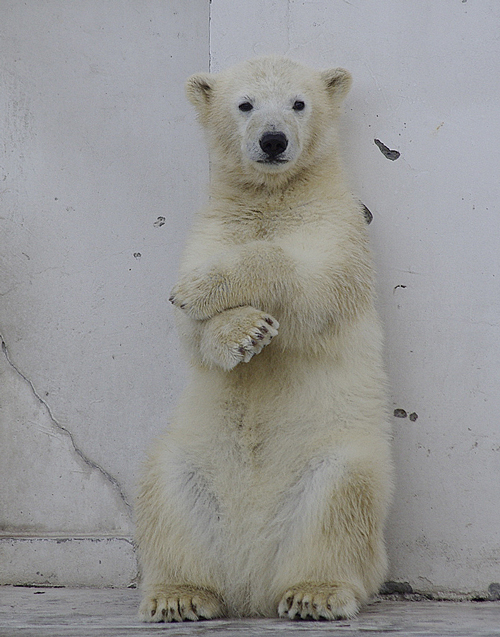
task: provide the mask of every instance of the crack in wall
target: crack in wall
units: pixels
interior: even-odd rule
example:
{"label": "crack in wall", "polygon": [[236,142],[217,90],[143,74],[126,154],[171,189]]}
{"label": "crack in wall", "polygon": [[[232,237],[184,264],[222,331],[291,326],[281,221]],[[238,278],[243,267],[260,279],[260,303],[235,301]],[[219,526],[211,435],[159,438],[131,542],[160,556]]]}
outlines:
{"label": "crack in wall", "polygon": [[208,13],[208,69],[211,73],[213,68],[212,59],[212,43],[211,39],[212,19],[212,0],[210,0],[209,4]]}
{"label": "crack in wall", "polygon": [[1,348],[8,363],[18,375],[30,388],[32,393],[35,397],[44,407],[54,427],[60,432],[68,436],[75,453],[88,467],[95,471],[97,471],[109,482],[124,504],[130,517],[132,517],[132,508],[125,495],[117,479],[97,463],[93,461],[77,446],[74,436],[71,431],[59,423],[54,416],[50,407],[37,391],[32,381],[15,365],[10,356],[5,340],[0,333]]}

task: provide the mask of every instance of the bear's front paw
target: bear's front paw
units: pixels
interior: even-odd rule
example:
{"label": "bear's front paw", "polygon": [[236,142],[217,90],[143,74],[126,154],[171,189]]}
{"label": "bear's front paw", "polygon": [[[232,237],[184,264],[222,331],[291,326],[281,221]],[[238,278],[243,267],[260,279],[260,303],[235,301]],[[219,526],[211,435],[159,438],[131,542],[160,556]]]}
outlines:
{"label": "bear's front paw", "polygon": [[203,358],[209,365],[214,364],[228,371],[241,362],[248,363],[253,356],[260,353],[265,346],[269,344],[278,333],[279,322],[270,315],[250,306],[244,306],[225,311],[214,317],[208,323],[200,345]]}
{"label": "bear's front paw", "polygon": [[174,306],[182,310],[192,318],[199,320],[205,320],[226,309],[231,306],[228,297],[229,285],[225,276],[214,268],[198,268],[182,277],[172,290],[169,300]]}
{"label": "bear's front paw", "polygon": [[359,603],[353,588],[343,583],[318,585],[305,583],[293,587],[286,591],[281,600],[278,607],[278,616],[292,619],[312,619],[317,620],[321,619],[334,620],[353,618],[359,612]]}
{"label": "bear's front paw", "polygon": [[278,334],[279,323],[272,316],[263,314],[255,321],[254,324],[240,340],[231,345],[229,355],[236,364],[240,362],[248,363],[254,355],[259,354],[265,346],[269,344],[274,337]]}
{"label": "bear's front paw", "polygon": [[139,610],[139,615],[142,620],[148,622],[166,622],[197,621],[201,619],[209,619],[226,616],[226,612],[223,602],[216,594],[208,590],[186,585],[168,586],[157,589],[154,593],[145,596]]}

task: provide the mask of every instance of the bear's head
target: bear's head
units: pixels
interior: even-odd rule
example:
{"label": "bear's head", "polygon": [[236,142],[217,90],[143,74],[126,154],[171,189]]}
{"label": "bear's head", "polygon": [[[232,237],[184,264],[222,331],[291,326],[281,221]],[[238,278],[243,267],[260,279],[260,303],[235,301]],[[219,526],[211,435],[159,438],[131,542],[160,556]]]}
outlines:
{"label": "bear's head", "polygon": [[233,178],[240,182],[255,185],[276,185],[286,183],[294,176],[335,156],[336,122],[340,104],[348,92],[351,84],[351,76],[348,71],[339,68],[318,72],[285,58],[272,56],[254,59],[217,74],[203,73],[194,75],[187,80],[186,89],[188,98],[196,108],[201,122],[207,131],[210,148],[215,165],[228,179]]}

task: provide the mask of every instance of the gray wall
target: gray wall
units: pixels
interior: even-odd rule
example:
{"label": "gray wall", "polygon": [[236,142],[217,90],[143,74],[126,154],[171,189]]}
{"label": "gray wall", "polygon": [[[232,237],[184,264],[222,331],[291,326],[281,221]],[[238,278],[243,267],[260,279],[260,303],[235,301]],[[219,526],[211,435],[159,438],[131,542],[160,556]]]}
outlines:
{"label": "gray wall", "polygon": [[[485,590],[491,581],[500,581],[500,391],[500,281],[498,84],[500,4],[493,2],[384,0],[377,3],[282,0],[214,0],[166,1],[31,0],[1,2],[0,130],[3,157],[0,161],[1,232],[0,277],[0,331],[5,345],[0,360],[1,469],[1,581],[125,585],[135,578],[130,505],[139,461],[145,448],[164,425],[185,376],[167,299],[190,218],[202,200],[209,171],[201,134],[182,92],[185,76],[211,66],[213,71],[257,54],[278,52],[318,67],[343,65],[354,74],[354,86],[346,104],[342,145],[354,189],[374,214],[371,232],[378,273],[379,305],[386,326],[387,364],[391,382],[391,410],[398,410],[394,422],[397,493],[388,531],[392,579],[405,580],[421,591],[468,592]],[[389,161],[374,143],[375,137],[401,156]]]}
{"label": "gray wall", "polygon": [[4,538],[0,544],[1,580],[127,585],[137,571],[130,539],[133,533],[131,506],[138,464],[153,436],[164,427],[170,406],[182,383],[183,372],[168,298],[189,219],[202,200],[208,169],[202,137],[184,97],[183,86],[186,75],[208,68],[208,3],[204,0],[135,1],[63,0],[18,2],[14,0],[0,3],[1,55],[0,121],[3,156],[0,175],[1,208],[0,327],[5,352],[0,357],[0,403],[2,459],[0,479],[1,522]]}

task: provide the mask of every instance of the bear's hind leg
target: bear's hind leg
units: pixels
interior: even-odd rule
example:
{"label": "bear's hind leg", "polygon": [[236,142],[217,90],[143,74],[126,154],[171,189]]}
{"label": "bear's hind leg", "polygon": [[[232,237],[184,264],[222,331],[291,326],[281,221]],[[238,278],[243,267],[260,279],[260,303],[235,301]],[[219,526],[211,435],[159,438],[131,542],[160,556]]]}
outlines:
{"label": "bear's hind leg", "polygon": [[139,615],[142,620],[148,622],[163,622],[208,619],[227,615],[221,587],[223,579],[222,550],[220,543],[221,524],[220,503],[210,481],[196,465],[186,460],[185,455],[168,433],[157,445],[145,468],[136,507],[137,541],[142,577],[141,587],[143,600],[140,606]]}
{"label": "bear's hind leg", "polygon": [[[273,580],[273,588],[279,616],[292,618],[335,619],[352,618],[382,583],[386,569],[386,555],[382,532],[390,493],[390,480],[388,472],[370,465],[370,461],[338,463],[333,459],[326,459],[307,469],[285,498],[279,516],[281,522],[288,517],[288,524],[275,531],[281,535]],[[287,526],[287,536],[282,535]]]}

